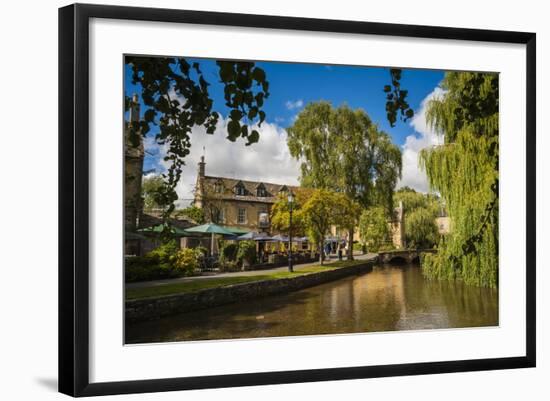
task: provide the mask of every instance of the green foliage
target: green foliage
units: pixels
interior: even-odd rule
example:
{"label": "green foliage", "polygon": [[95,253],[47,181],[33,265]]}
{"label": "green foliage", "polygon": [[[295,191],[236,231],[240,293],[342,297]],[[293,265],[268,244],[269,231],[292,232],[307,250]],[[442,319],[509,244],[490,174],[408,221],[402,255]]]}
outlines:
{"label": "green foliage", "polygon": [[255,241],[249,240],[239,241],[239,244],[236,258],[239,265],[252,265],[256,262],[257,254],[256,249],[256,245]]}
{"label": "green foliage", "polygon": [[[301,186],[331,190],[343,194],[352,201],[365,208],[382,203],[390,212],[393,208],[393,191],[398,180],[401,176],[402,166],[401,150],[391,140],[388,134],[379,130],[366,113],[360,109],[354,110],[345,105],[334,109],[329,102],[309,103],[298,116],[292,127],[288,128],[288,144],[291,155],[301,161]],[[349,238],[353,238],[355,223],[347,226]],[[348,248],[348,259],[352,259],[352,248]]]}
{"label": "green foliage", "polygon": [[322,246],[325,236],[329,230],[334,220],[335,206],[333,192],[323,189],[312,191],[312,194],[302,208],[301,212],[308,231],[309,236],[314,243],[320,244],[320,250]]}
{"label": "green foliage", "polygon": [[147,210],[162,208],[163,206],[159,204],[160,199],[159,194],[161,192],[164,185],[164,179],[160,176],[151,176],[143,179],[142,186],[142,196],[144,200],[144,209]]}
{"label": "green foliage", "polygon": [[207,256],[209,253],[209,249],[203,246],[196,246],[198,247],[194,248],[198,253],[199,256]]}
{"label": "green foliage", "polygon": [[[124,63],[132,68],[132,83],[141,87],[141,97],[146,107],[143,120],[128,125],[130,142],[137,143],[138,135],[146,136],[152,124],[159,126],[159,132],[155,138],[158,145],[168,145],[164,161],[169,162],[168,170],[163,176],[165,185],[161,192],[161,204],[167,205],[164,215],[165,223],[174,209],[174,195],[176,186],[181,176],[185,157],[190,153],[191,141],[190,132],[195,125],[205,126],[208,135],[215,132],[219,117],[218,113],[213,110],[213,102],[208,90],[208,84],[198,62],[189,65],[185,58],[127,56]],[[225,105],[230,108],[228,131],[228,139],[234,141],[239,137],[244,137],[249,145],[259,140],[259,133],[254,130],[249,133],[248,124],[256,122],[260,125],[265,119],[265,112],[261,109],[265,100],[269,95],[269,85],[264,71],[250,62],[226,61],[218,60],[217,64],[219,68],[219,78],[224,88]],[[125,97],[126,110],[132,106],[131,98]]]}
{"label": "green foliage", "polygon": [[179,249],[175,241],[171,241],[154,249],[142,257],[129,257],[125,259],[125,281],[130,282],[156,280],[194,275],[199,267],[198,259],[201,253],[201,249]]}
{"label": "green foliage", "polygon": [[353,229],[357,225],[362,209],[358,202],[351,199],[346,195],[342,193],[335,192],[331,194],[332,198],[330,200],[333,204],[333,209],[332,224],[340,228],[349,229]]}
{"label": "green foliage", "polygon": [[305,187],[327,189],[342,193],[363,207],[368,207],[381,200],[388,209],[392,210],[393,190],[401,174],[402,165],[400,148],[392,143],[389,135],[379,130],[366,113],[360,109],[354,110],[345,105],[334,108],[327,101],[307,104],[294,123],[288,130],[288,144],[291,155],[302,161],[300,182]]}
{"label": "green foliage", "polygon": [[[298,236],[302,236],[306,234],[307,229],[301,211],[302,206],[311,195],[313,191],[308,188],[296,188],[294,191],[294,201],[292,207],[292,227],[293,235]],[[289,231],[290,213],[290,206],[286,195],[281,194],[271,208],[270,219],[271,225],[274,230],[287,233]]]}
{"label": "green foliage", "polygon": [[239,250],[239,243],[233,242],[221,241],[220,252],[220,262],[222,265],[233,262],[237,261],[237,253]]}
{"label": "green foliage", "polygon": [[403,206],[405,227],[405,243],[408,248],[420,248],[424,249],[433,248],[439,240],[439,235],[436,223],[436,219],[442,207],[440,199],[436,195],[419,193],[409,188],[402,188],[395,193],[394,197],[396,202],[401,202]]}
{"label": "green foliage", "polygon": [[204,214],[204,210],[195,206],[190,206],[184,209],[178,210],[175,212],[175,216],[179,217],[183,217],[190,220],[196,224],[200,225],[205,223],[206,221]]}
{"label": "green foliage", "polygon": [[[301,217],[308,234],[312,242],[317,244],[318,249],[323,249],[324,240],[332,225],[340,226],[348,228],[350,225],[354,225],[359,213],[359,205],[350,199],[344,194],[335,192],[325,189],[319,189],[311,191],[307,200],[303,205],[301,209]],[[323,263],[323,252],[320,252],[320,262]]]}
{"label": "green foliage", "polygon": [[189,276],[194,274],[199,268],[199,257],[203,256],[200,249],[183,248],[176,252],[173,259],[173,268],[176,274],[183,276]]}
{"label": "green foliage", "polygon": [[405,241],[407,248],[418,249],[426,249],[433,248],[435,244],[437,244],[439,237],[438,229],[435,221],[437,214],[433,212],[435,210],[424,207],[418,207],[405,214]]}
{"label": "green foliage", "polygon": [[402,71],[401,69],[390,69],[391,85],[385,85],[383,90],[386,94],[386,108],[387,118],[391,127],[394,127],[397,120],[398,113],[400,113],[401,119],[402,121],[406,121],[410,119],[414,116],[414,112],[406,100],[408,92],[407,90],[401,89],[400,83]]}
{"label": "green foliage", "polygon": [[420,207],[426,208],[433,207],[437,208],[438,203],[439,205],[438,198],[434,195],[421,193],[409,188],[401,188],[395,192],[394,197],[395,202],[399,203],[400,201],[403,205],[403,208],[406,213],[414,210]]}
{"label": "green foliage", "polygon": [[174,258],[179,249],[175,240],[170,240],[149,252],[145,256],[157,261],[163,268],[170,269],[173,264]]}
{"label": "green foliage", "polygon": [[445,135],[445,145],[423,150],[420,156],[421,166],[426,170],[431,187],[439,192],[444,200],[452,223],[451,234],[440,241],[437,255],[427,255],[423,261],[423,271],[429,277],[452,279],[459,278],[472,285],[495,287],[498,282],[498,132],[498,75],[490,73],[447,73],[442,84],[446,91],[443,97],[430,101],[427,116],[432,126]]}
{"label": "green foliage", "polygon": [[232,272],[241,270],[240,263],[237,262],[238,255],[239,249],[239,243],[237,242],[221,240],[219,248],[220,250],[219,258],[219,262],[220,270],[226,272]]}
{"label": "green foliage", "polygon": [[362,243],[367,246],[367,249],[372,252],[378,251],[382,245],[391,241],[391,235],[388,223],[389,219],[383,207],[372,207],[370,209],[364,210],[359,219],[359,230]]}
{"label": "green foliage", "polygon": [[125,258],[125,282],[130,282],[145,281],[159,279],[173,278],[171,269],[166,265],[160,265],[158,258],[146,256],[141,257],[139,256],[134,256]]}

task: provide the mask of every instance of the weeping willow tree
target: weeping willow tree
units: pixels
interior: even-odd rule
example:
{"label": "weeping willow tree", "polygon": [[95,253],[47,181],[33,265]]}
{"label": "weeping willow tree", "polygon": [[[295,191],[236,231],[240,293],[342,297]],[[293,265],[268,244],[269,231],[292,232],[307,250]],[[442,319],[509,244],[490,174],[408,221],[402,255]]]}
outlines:
{"label": "weeping willow tree", "polygon": [[[401,176],[402,168],[401,150],[391,140],[389,135],[378,128],[364,110],[351,108],[345,104],[335,108],[328,102],[321,101],[309,104],[301,111],[293,125],[287,129],[290,155],[301,161],[301,171],[300,182],[303,187],[325,189],[344,194],[352,201],[364,208],[379,204],[386,208],[389,214],[393,209],[393,192],[397,182]],[[352,241],[360,212],[348,220],[348,238]],[[348,259],[353,259],[353,250],[351,245],[348,249]]]}
{"label": "weeping willow tree", "polygon": [[440,193],[445,202],[451,221],[451,233],[442,239],[438,246],[438,253],[424,257],[422,265],[424,274],[431,278],[463,280],[466,284],[496,288],[498,281],[498,120],[498,74],[449,72],[441,83],[445,94],[430,101],[427,113],[428,123],[439,133],[444,135],[444,144],[421,152],[419,160],[421,167],[426,171],[430,186]]}

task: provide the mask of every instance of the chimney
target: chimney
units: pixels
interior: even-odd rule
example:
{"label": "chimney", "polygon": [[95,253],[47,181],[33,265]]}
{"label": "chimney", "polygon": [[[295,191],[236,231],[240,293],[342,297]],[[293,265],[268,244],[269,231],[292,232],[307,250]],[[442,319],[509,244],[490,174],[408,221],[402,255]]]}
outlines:
{"label": "chimney", "polygon": [[202,179],[205,177],[205,159],[203,154],[200,159],[200,162],[198,163],[199,167],[199,178]]}
{"label": "chimney", "polygon": [[140,107],[138,95],[135,92],[132,97],[132,103],[130,109],[130,121],[133,122],[138,122],[140,119]]}

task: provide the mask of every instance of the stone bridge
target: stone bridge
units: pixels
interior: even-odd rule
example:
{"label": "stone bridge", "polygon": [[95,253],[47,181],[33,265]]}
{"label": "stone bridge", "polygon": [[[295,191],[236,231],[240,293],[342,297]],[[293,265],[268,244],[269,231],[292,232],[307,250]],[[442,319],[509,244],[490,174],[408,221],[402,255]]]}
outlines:
{"label": "stone bridge", "polygon": [[388,263],[392,262],[397,263],[397,262],[404,263],[411,263],[420,261],[420,255],[426,253],[435,253],[438,251],[434,249],[409,249],[405,250],[397,250],[382,252],[378,252],[379,261],[382,263]]}

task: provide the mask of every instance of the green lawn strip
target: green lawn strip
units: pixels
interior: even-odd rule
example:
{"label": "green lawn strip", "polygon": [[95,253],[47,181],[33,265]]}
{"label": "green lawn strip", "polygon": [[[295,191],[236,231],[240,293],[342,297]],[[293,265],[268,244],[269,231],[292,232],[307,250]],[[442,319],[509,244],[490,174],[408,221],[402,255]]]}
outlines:
{"label": "green lawn strip", "polygon": [[221,277],[215,278],[188,280],[179,282],[148,287],[132,288],[126,289],[126,300],[131,300],[177,294],[189,293],[211,288],[220,287],[256,281],[290,278],[313,273],[332,270],[343,267],[364,263],[365,261],[356,260],[351,262],[345,261],[339,261],[323,266],[317,265],[309,267],[292,272],[282,271],[266,274],[261,274],[250,276]]}

